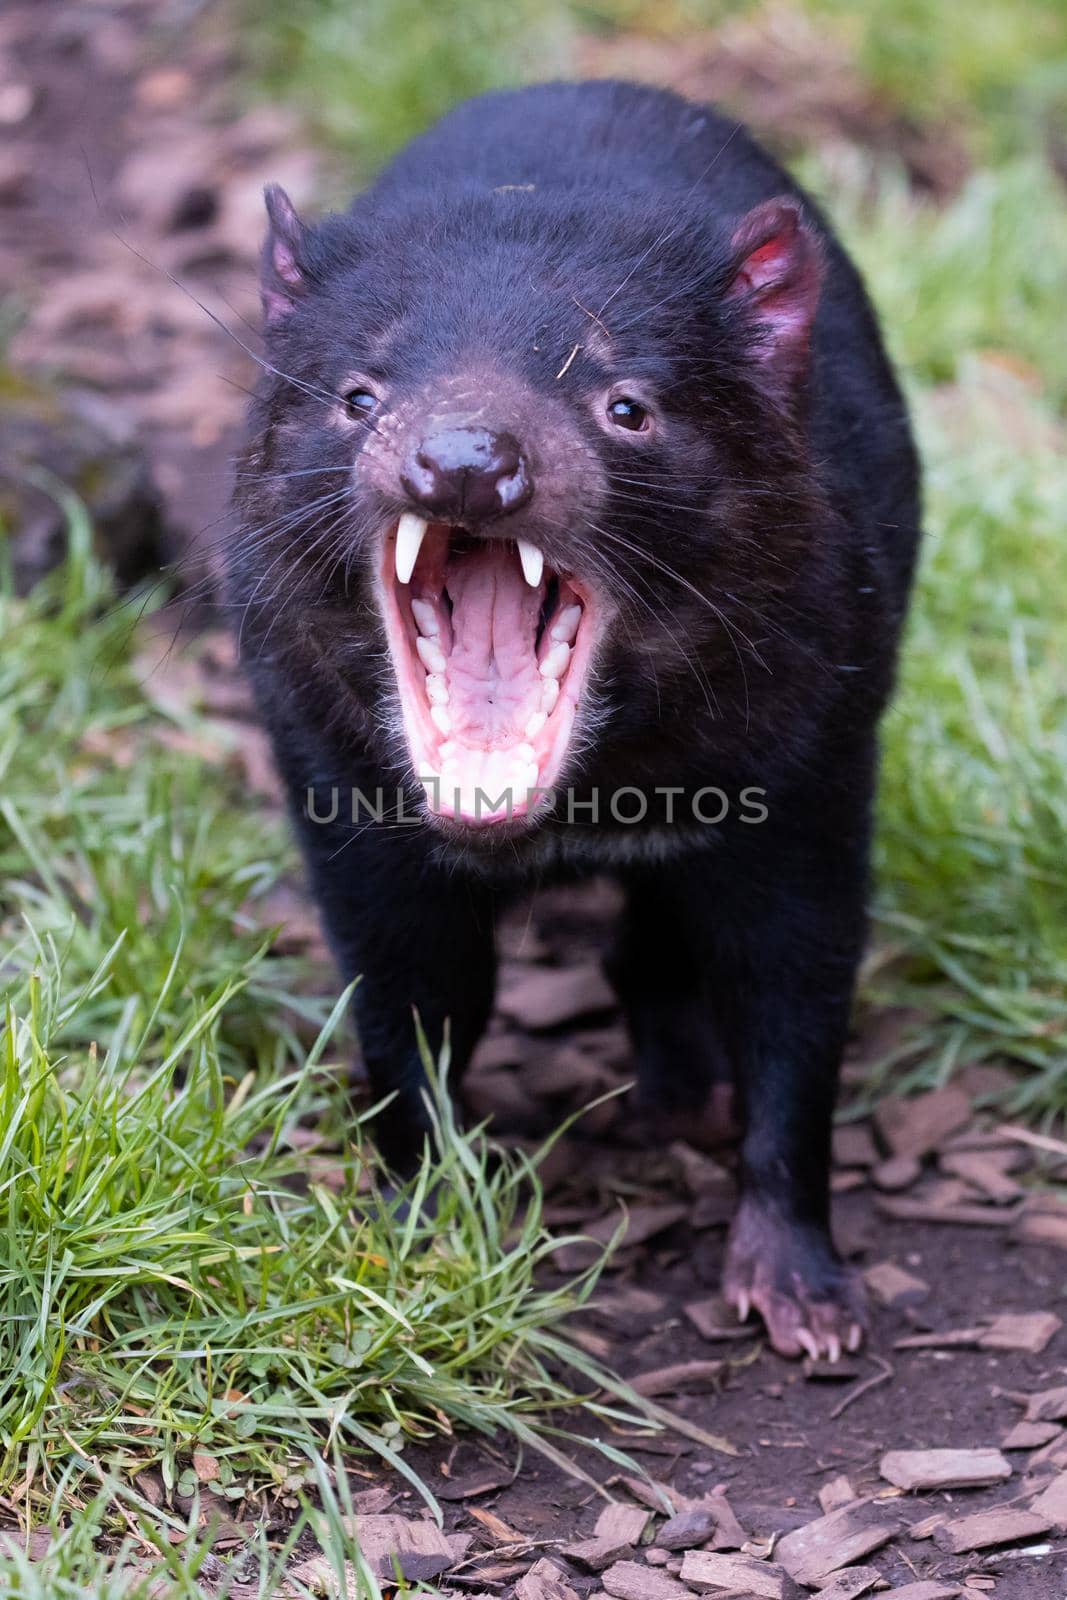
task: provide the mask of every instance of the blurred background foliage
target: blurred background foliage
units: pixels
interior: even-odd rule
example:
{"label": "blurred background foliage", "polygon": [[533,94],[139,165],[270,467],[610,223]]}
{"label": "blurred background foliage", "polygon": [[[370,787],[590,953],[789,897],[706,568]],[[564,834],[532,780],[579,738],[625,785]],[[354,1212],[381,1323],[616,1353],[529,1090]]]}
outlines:
{"label": "blurred background foliage", "polygon": [[975,159],[999,158],[1030,146],[1067,113],[1067,10],[1061,0],[996,1],[976,6],[968,0],[874,0],[860,7],[847,0],[570,0],[466,0],[447,6],[424,0],[307,0],[297,6],[266,0],[247,9],[249,36],[257,69],[269,90],[302,104],[314,126],[366,172],[459,99],[486,89],[551,76],[569,76],[591,61],[590,43],[621,35],[685,48],[707,35],[749,26],[796,35],[802,28],[830,55],[846,54],[871,90],[912,119],[957,125]]}

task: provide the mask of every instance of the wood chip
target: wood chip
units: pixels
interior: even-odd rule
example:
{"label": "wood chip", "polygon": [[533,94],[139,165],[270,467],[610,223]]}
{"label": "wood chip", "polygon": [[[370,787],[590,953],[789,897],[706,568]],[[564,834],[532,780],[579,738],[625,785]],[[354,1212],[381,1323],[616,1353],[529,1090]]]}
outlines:
{"label": "wood chip", "polygon": [[748,1541],[749,1535],[736,1516],[725,1494],[721,1492],[713,1492],[702,1499],[697,1509],[708,1509],[716,1519],[715,1533],[707,1542],[707,1546],[716,1551],[741,1549]]}
{"label": "wood chip", "polygon": [[879,1155],[869,1125],[865,1123],[837,1126],[833,1132],[833,1161],[839,1167],[870,1168],[878,1163]]}
{"label": "wood chip", "polygon": [[940,1157],[940,1167],[946,1173],[961,1178],[973,1188],[998,1205],[1011,1204],[1018,1200],[1024,1192],[1020,1184],[1006,1174],[1001,1163],[981,1152],[959,1151],[942,1153]]}
{"label": "wood chip", "polygon": [[937,1512],[910,1525],[907,1531],[909,1538],[919,1541],[931,1538],[938,1528],[942,1526],[949,1520],[946,1512]]}
{"label": "wood chip", "polygon": [[625,1559],[633,1553],[633,1548],[639,1544],[649,1521],[649,1510],[618,1502],[612,1502],[603,1508],[597,1520],[592,1538],[564,1547],[563,1554],[588,1570],[599,1572],[616,1562]]}
{"label": "wood chip", "polygon": [[1067,1216],[1031,1211],[1025,1211],[1019,1219],[1015,1231],[1015,1237],[1023,1242],[1049,1245],[1067,1250]]}
{"label": "wood chip", "polygon": [[1061,1319],[1051,1311],[1028,1313],[1003,1313],[996,1316],[980,1340],[982,1348],[1019,1351],[1040,1355],[1063,1325]]}
{"label": "wood chip", "polygon": [[900,1267],[890,1260],[870,1266],[864,1275],[868,1289],[881,1304],[887,1307],[897,1308],[922,1304],[929,1296],[930,1288],[924,1280]]}
{"label": "wood chip", "polygon": [[909,1196],[881,1195],[876,1198],[876,1207],[880,1213],[894,1220],[926,1222],[949,1225],[999,1227],[1012,1227],[1022,1214],[1020,1207],[1011,1208],[962,1203],[956,1204],[938,1204]]}
{"label": "wood chip", "polygon": [[1029,1422],[1056,1421],[1067,1421],[1067,1385],[1030,1394],[1027,1401],[1025,1419]]}
{"label": "wood chip", "polygon": [[513,1475],[508,1469],[491,1466],[486,1466],[436,1485],[434,1492],[438,1498],[450,1502],[456,1502],[490,1493],[506,1487],[512,1482]]}
{"label": "wood chip", "polygon": [[561,968],[524,968],[504,986],[497,1005],[501,1013],[530,1031],[553,1028],[584,1016],[612,1009],[617,1002],[597,962]]}
{"label": "wood chip", "polygon": [[515,1600],[579,1600],[576,1592],[565,1580],[561,1570],[550,1560],[541,1558],[515,1585]]}
{"label": "wood chip", "polygon": [[983,1487],[1008,1481],[1012,1474],[1012,1468],[1000,1451],[992,1448],[940,1449],[893,1451],[882,1456],[879,1469],[882,1478],[907,1492],[923,1492],[956,1488]]}
{"label": "wood chip", "polygon": [[954,1584],[945,1584],[935,1581],[921,1581],[893,1589],[885,1595],[885,1600],[954,1600],[963,1593],[961,1588]]}
{"label": "wood chip", "polygon": [[880,1506],[861,1503],[839,1509],[788,1534],[777,1544],[775,1552],[777,1558],[796,1581],[812,1586],[823,1582],[839,1569],[859,1561],[889,1541],[902,1525],[902,1517]]}
{"label": "wood chip", "polygon": [[883,1581],[879,1570],[869,1567],[854,1567],[836,1574],[829,1583],[819,1590],[813,1600],[855,1600],[868,1593]]}
{"label": "wood chip", "polygon": [[699,1591],[733,1591],[762,1600],[784,1600],[789,1593],[787,1573],[781,1565],[762,1561],[750,1556],[690,1550],[684,1556],[681,1571],[683,1583]]}
{"label": "wood chip", "polygon": [[985,1331],[983,1327],[944,1330],[906,1336],[894,1342],[894,1349],[902,1350],[944,1349],[959,1348],[977,1348]]}
{"label": "wood chip", "polygon": [[423,1519],[408,1519],[392,1513],[358,1517],[358,1537],[364,1559],[378,1578],[393,1578],[397,1563],[404,1577],[412,1581],[428,1581],[452,1568],[458,1559],[445,1535],[434,1522]]}
{"label": "wood chip", "polygon": [[702,1507],[682,1512],[668,1520],[657,1532],[656,1539],[658,1545],[670,1551],[685,1551],[701,1545],[713,1535],[717,1526],[715,1514],[710,1510]]}
{"label": "wood chip", "polygon": [[958,1085],[949,1086],[907,1099],[884,1099],[879,1105],[875,1114],[875,1121],[882,1138],[893,1154],[919,1158],[936,1150],[946,1138],[971,1121],[972,1109],[969,1095]]}
{"label": "wood chip", "polygon": [[467,1508],[469,1516],[479,1523],[492,1542],[498,1545],[521,1545],[528,1537],[511,1526],[493,1512],[485,1508],[471,1506]]}
{"label": "wood chip", "polygon": [[822,1486],[818,1492],[819,1503],[824,1514],[828,1514],[854,1502],[857,1498],[853,1487],[847,1476],[839,1475]]}
{"label": "wood chip", "polygon": [[591,1572],[601,1572],[611,1565],[632,1557],[635,1548],[632,1541],[594,1536],[562,1547],[562,1554],[569,1560]]}
{"label": "wood chip", "polygon": [[754,1335],[753,1327],[738,1324],[736,1314],[721,1296],[711,1296],[688,1303],[683,1307],[684,1313],[701,1337],[710,1342],[730,1341],[741,1339],[751,1339]]}
{"label": "wood chip", "polygon": [[1030,1450],[1040,1448],[1063,1434],[1063,1429],[1051,1422],[1035,1423],[1020,1421],[1009,1432],[1001,1442],[1001,1450]]}
{"label": "wood chip", "polygon": [[613,1502],[603,1508],[597,1519],[594,1531],[597,1538],[613,1538],[633,1544],[639,1544],[650,1519],[647,1510],[619,1502]]}
{"label": "wood chip", "polygon": [[724,1362],[713,1360],[694,1360],[687,1362],[674,1364],[647,1371],[628,1379],[630,1385],[639,1396],[650,1397],[668,1394],[695,1393],[708,1393],[716,1388],[724,1366]]}
{"label": "wood chip", "polygon": [[619,1600],[692,1600],[691,1591],[682,1583],[660,1570],[632,1561],[622,1561],[607,1569],[601,1576],[601,1582],[605,1591]]}
{"label": "wood chip", "polygon": [[1059,1533],[1067,1533],[1067,1471],[1057,1476],[1047,1488],[1032,1502],[1030,1508],[1036,1515],[1047,1518],[1052,1527]]}
{"label": "wood chip", "polygon": [[934,1542],[941,1549],[952,1555],[985,1549],[1038,1537],[1048,1532],[1052,1526],[1050,1519],[1030,1511],[1007,1508],[995,1508],[944,1523],[934,1532]]}
{"label": "wood chip", "polygon": [[901,1155],[892,1157],[880,1163],[872,1170],[871,1177],[876,1187],[887,1192],[898,1192],[909,1188],[918,1181],[922,1173],[921,1161],[912,1156]]}
{"label": "wood chip", "polygon": [[983,1326],[910,1335],[895,1342],[895,1349],[912,1349],[966,1347],[1019,1351],[1035,1354],[1041,1353],[1062,1326],[1061,1320],[1051,1312],[1002,1313]]}
{"label": "wood chip", "polygon": [[636,1204],[626,1210],[616,1209],[591,1224],[585,1231],[588,1237],[600,1243],[607,1243],[621,1226],[623,1234],[623,1244],[627,1247],[643,1244],[688,1216],[688,1206],[666,1202]]}

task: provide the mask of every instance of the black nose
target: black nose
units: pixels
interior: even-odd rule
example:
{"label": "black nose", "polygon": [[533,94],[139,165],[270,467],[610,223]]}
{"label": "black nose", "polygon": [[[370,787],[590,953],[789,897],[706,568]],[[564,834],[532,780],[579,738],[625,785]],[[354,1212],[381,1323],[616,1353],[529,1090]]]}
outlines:
{"label": "black nose", "polygon": [[439,519],[457,522],[479,522],[515,510],[530,497],[533,486],[529,465],[516,439],[509,433],[493,433],[481,428],[456,427],[429,434],[410,456],[400,476],[403,487],[415,502]]}

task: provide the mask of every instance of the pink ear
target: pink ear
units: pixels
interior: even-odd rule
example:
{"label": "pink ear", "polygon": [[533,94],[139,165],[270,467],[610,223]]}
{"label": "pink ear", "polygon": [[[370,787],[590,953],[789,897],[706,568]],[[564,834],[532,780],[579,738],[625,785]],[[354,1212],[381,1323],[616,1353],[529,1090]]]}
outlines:
{"label": "pink ear", "polygon": [[269,226],[261,260],[261,298],[268,326],[277,324],[289,314],[296,300],[306,292],[307,285],[303,266],[306,231],[285,191],[280,186],[272,184],[264,191]]}
{"label": "pink ear", "polygon": [[804,222],[799,204],[791,199],[777,199],[762,203],[746,214],[733,235],[734,264],[726,299],[739,301],[754,333],[753,354],[758,363],[783,384],[792,384],[803,370],[820,288],[821,256],[817,240]]}

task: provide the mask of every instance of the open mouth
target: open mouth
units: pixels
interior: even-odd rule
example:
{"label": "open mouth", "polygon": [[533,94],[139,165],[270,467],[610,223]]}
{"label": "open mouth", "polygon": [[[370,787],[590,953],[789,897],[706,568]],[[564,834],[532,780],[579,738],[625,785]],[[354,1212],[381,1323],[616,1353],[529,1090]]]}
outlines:
{"label": "open mouth", "polygon": [[571,575],[549,569],[540,550],[528,541],[476,536],[461,528],[405,513],[386,533],[380,574],[383,610],[411,757],[432,813],[471,824],[500,823],[552,804],[545,791],[551,789],[566,755],[595,640],[595,601]]}

